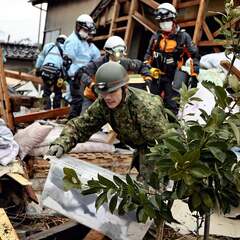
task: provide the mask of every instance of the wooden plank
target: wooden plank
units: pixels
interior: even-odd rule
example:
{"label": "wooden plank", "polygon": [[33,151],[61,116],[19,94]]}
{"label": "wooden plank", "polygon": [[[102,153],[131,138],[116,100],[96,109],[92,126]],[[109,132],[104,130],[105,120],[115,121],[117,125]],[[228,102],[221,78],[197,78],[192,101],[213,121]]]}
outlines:
{"label": "wooden plank", "polygon": [[[221,62],[220,60],[220,65],[223,67],[228,71],[229,71],[231,64],[230,62],[226,60],[222,60]],[[230,73],[236,75],[236,76],[240,81],[240,70],[238,69],[234,66],[233,65],[230,71]]]}
{"label": "wooden plank", "polygon": [[128,28],[126,27],[118,27],[120,28],[116,28],[112,29],[112,33],[118,32],[122,32],[126,30]]}
{"label": "wooden plank", "polygon": [[[206,22],[207,21],[203,21],[203,28],[206,35],[209,41],[210,39],[210,41],[214,40],[214,38]],[[219,48],[215,47],[213,48],[215,52],[220,52]]]}
{"label": "wooden plank", "polygon": [[121,16],[123,17],[119,17],[114,21],[117,22],[127,21],[129,17],[127,16]]}
{"label": "wooden plank", "polygon": [[189,1],[180,3],[177,4],[177,9],[186,8],[194,6],[199,5],[200,1],[198,0],[191,0],[193,1]]}
{"label": "wooden plank", "polygon": [[155,33],[158,29],[158,27],[153,23],[149,20],[143,16],[137,11],[135,11],[132,17],[147,29],[153,33]]}
{"label": "wooden plank", "polygon": [[108,238],[103,235],[103,234],[92,229],[83,239],[84,240],[107,240]]}
{"label": "wooden plank", "polygon": [[118,1],[119,0],[115,0],[113,9],[112,18],[111,24],[109,30],[109,36],[113,35],[113,29],[116,28],[116,23],[115,21],[117,17],[119,14],[120,9],[120,5]]}
{"label": "wooden plank", "polygon": [[197,21],[193,20],[191,21],[181,22],[177,24],[182,28],[191,27],[195,26],[196,22]]}
{"label": "wooden plank", "polygon": [[27,179],[20,174],[16,173],[9,173],[5,174],[7,175],[17,182],[23,186],[28,186],[33,184]]}
{"label": "wooden plank", "polygon": [[8,94],[8,89],[5,75],[3,63],[3,56],[2,49],[0,49],[0,76],[1,94],[1,100],[3,104],[2,107],[3,107],[2,112],[5,112],[4,117],[5,117],[4,119],[6,123],[7,126],[14,131],[14,121],[12,112],[11,107],[10,98]]}
{"label": "wooden plank", "polygon": [[3,240],[19,240],[19,239],[9,219],[3,208],[0,208],[0,239]]}
{"label": "wooden plank", "polygon": [[97,36],[93,38],[93,41],[98,41],[105,40],[110,36],[108,35],[100,35],[102,36]]}
{"label": "wooden plank", "polygon": [[197,17],[196,22],[194,33],[193,40],[194,43],[198,44],[199,40],[200,41],[202,34],[202,27],[205,16],[206,6],[206,0],[200,0],[200,1],[199,5],[200,4]]}
{"label": "wooden plank", "polygon": [[125,34],[124,40],[127,45],[127,48],[130,49],[130,44],[131,46],[133,32],[135,24],[134,20],[133,20],[132,16],[135,10],[137,9],[138,5],[138,1],[136,0],[132,0],[131,3],[128,17],[127,28]]}
{"label": "wooden plank", "polygon": [[227,43],[225,42],[227,41],[222,40],[224,41],[216,41],[212,40],[214,41],[207,40],[205,41],[200,41],[198,42],[198,46],[222,46]]}
{"label": "wooden plank", "polygon": [[78,226],[76,225],[80,224],[74,221],[70,221],[65,223],[64,223],[57,226],[51,228],[47,230],[34,234],[27,237],[26,240],[37,240],[44,239],[58,233],[66,230],[73,227]]}
{"label": "wooden plank", "polygon": [[36,84],[41,84],[42,86],[43,82],[42,79],[39,77],[37,77],[33,75],[25,73],[9,70],[6,70],[5,68],[5,73],[6,77],[14,78],[17,79],[25,81],[30,81]]}
{"label": "wooden plank", "polygon": [[155,1],[151,0],[140,0],[141,2],[154,9],[158,9],[157,8],[159,5],[159,3]]}
{"label": "wooden plank", "polygon": [[16,124],[19,123],[34,122],[32,121],[43,119],[51,119],[56,118],[62,116],[64,116],[68,114],[70,109],[69,107],[64,107],[62,108],[61,108],[45,111],[31,113],[24,115],[15,117],[15,122]]}
{"label": "wooden plank", "polygon": [[173,4],[176,9],[177,9],[178,1],[179,0],[172,0],[172,6]]}

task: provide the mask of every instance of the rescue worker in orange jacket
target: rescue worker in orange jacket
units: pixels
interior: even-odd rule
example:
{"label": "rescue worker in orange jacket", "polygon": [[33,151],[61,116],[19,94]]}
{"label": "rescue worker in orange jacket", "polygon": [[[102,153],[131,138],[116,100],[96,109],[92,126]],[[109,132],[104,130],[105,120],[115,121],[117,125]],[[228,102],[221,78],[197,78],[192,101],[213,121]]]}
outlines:
{"label": "rescue worker in orange jacket", "polygon": [[[198,48],[192,41],[190,35],[179,27],[176,23],[176,9],[171,3],[162,3],[157,7],[155,18],[159,23],[160,31],[152,35],[148,48],[144,57],[144,60],[147,65],[149,70],[155,68],[159,70],[159,77],[155,78],[151,78],[148,76],[144,79],[149,82],[151,93],[158,95],[164,92],[163,100],[167,108],[171,109],[174,113],[178,113],[178,107],[176,102],[173,98],[179,93],[172,88],[173,81],[182,81],[178,77],[174,80],[175,73],[187,58],[191,58],[192,63],[191,76],[187,85],[193,87],[197,87],[197,76],[199,72],[199,59]],[[182,86],[182,84],[177,84],[178,86]]]}

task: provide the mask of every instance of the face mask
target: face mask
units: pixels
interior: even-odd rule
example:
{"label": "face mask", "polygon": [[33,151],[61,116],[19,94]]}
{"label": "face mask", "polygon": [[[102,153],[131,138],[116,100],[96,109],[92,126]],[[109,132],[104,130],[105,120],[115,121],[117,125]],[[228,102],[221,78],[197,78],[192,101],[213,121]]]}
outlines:
{"label": "face mask", "polygon": [[82,30],[80,30],[79,33],[80,37],[84,40],[86,40],[88,37],[88,33],[86,31]]}
{"label": "face mask", "polygon": [[160,22],[160,24],[159,25],[161,30],[167,32],[171,32],[173,25],[173,21],[167,21],[165,22]]}

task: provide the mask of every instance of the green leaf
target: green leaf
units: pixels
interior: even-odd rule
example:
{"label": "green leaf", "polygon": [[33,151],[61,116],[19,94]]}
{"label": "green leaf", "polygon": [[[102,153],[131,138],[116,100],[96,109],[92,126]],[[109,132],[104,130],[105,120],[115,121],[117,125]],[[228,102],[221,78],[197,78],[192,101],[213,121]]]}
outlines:
{"label": "green leaf", "polygon": [[227,121],[227,122],[230,126],[234,134],[238,145],[240,145],[240,133],[239,129],[233,122]]}
{"label": "green leaf", "polygon": [[101,206],[106,202],[107,202],[108,198],[107,200],[107,192],[104,192],[100,194],[97,198],[95,202],[95,207],[97,211],[100,207]]}
{"label": "green leaf", "polygon": [[98,179],[100,183],[101,184],[107,187],[108,188],[114,188],[112,189],[116,188],[116,186],[113,182],[108,179],[104,177],[99,174],[98,175]]}
{"label": "green leaf", "polygon": [[152,174],[151,172],[150,178],[149,185],[153,188],[157,190],[159,189],[160,183],[159,185],[160,181],[158,177],[157,173],[153,172]]}
{"label": "green leaf", "polygon": [[190,186],[191,185],[195,182],[194,181],[191,175],[189,174],[184,174],[183,177],[183,179],[186,185]]}
{"label": "green leaf", "polygon": [[109,203],[109,209],[112,214],[113,214],[113,213],[115,209],[117,204],[118,196],[116,193],[111,199]]}
{"label": "green leaf", "polygon": [[200,150],[201,149],[197,148],[191,151],[186,152],[183,156],[184,161],[187,162],[191,162],[191,163],[199,160],[200,156]]}
{"label": "green leaf", "polygon": [[102,189],[98,187],[95,188],[91,188],[81,191],[81,194],[84,195],[88,195],[92,194],[97,193]]}
{"label": "green leaf", "polygon": [[129,175],[128,173],[126,176],[126,180],[129,185],[134,186],[134,183],[132,179]]}
{"label": "green leaf", "polygon": [[187,188],[188,188],[184,182],[183,181],[179,181],[177,185],[176,194],[177,192],[177,196],[180,200],[181,199],[185,196],[186,191],[187,193]]}
{"label": "green leaf", "polygon": [[183,157],[179,152],[175,151],[176,152],[171,152],[170,155],[171,159],[176,163],[182,163],[184,161]]}
{"label": "green leaf", "polygon": [[223,152],[220,148],[212,146],[209,146],[208,148],[215,158],[219,160],[220,162],[224,162],[226,158],[226,156],[225,152]]}
{"label": "green leaf", "polygon": [[192,199],[192,205],[193,209],[198,210],[196,209],[200,206],[201,202],[201,199],[198,193],[196,191],[194,194],[193,192]]}
{"label": "green leaf", "polygon": [[193,177],[194,176],[196,178],[204,178],[210,176],[212,172],[211,171],[206,165],[198,163],[199,164],[197,164],[193,166],[192,167],[190,170],[190,171]]}
{"label": "green leaf", "polygon": [[147,214],[145,212],[144,208],[140,207],[137,209],[137,214],[136,212],[138,222],[145,223],[146,223],[146,222],[148,218]]}
{"label": "green leaf", "polygon": [[81,182],[78,177],[74,169],[70,168],[68,168],[64,167],[63,170],[64,174],[63,181],[63,186],[65,191],[67,191],[74,188],[77,189],[81,189],[82,185]]}
{"label": "green leaf", "polygon": [[128,185],[121,179],[115,175],[113,177],[114,182],[119,186],[123,186],[121,185],[126,186]]}
{"label": "green leaf", "polygon": [[180,152],[185,150],[185,147],[180,140],[174,139],[169,139],[171,138],[167,139],[164,140],[167,146],[170,151],[178,151]]}
{"label": "green leaf", "polygon": [[156,214],[155,216],[155,211],[153,207],[151,206],[144,206],[144,210],[145,214],[151,218],[155,218]]}
{"label": "green leaf", "polygon": [[210,196],[207,192],[201,192],[201,197],[204,204],[207,208],[212,209],[214,205],[212,200]]}
{"label": "green leaf", "polygon": [[221,20],[214,16],[214,20],[221,26],[224,24],[222,23]]}
{"label": "green leaf", "polygon": [[223,87],[217,86],[215,88],[215,93],[217,97],[217,101],[220,106],[224,109],[227,107],[227,103],[226,98],[227,100],[227,95],[225,89]]}
{"label": "green leaf", "polygon": [[123,199],[122,200],[119,205],[118,208],[118,215],[120,216],[125,214],[126,213],[124,208],[127,203],[127,199],[125,198]]}

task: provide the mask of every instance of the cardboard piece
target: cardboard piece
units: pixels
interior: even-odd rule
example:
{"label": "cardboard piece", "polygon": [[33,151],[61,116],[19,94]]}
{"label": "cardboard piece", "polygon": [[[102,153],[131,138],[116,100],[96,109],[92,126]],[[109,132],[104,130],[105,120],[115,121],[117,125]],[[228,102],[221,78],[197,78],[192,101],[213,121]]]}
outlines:
{"label": "cardboard piece", "polygon": [[94,194],[86,196],[81,195],[78,190],[73,190],[64,192],[63,187],[63,168],[67,167],[75,169],[79,177],[83,183],[93,178],[97,178],[98,173],[99,174],[111,180],[114,174],[114,173],[108,170],[86,162],[64,155],[62,158],[58,159],[54,157],[49,157],[51,161],[51,165],[42,195],[43,203],[46,206],[76,221],[100,232],[114,240],[137,240],[142,239],[149,227],[151,223],[143,224],[136,222],[135,212],[120,217],[110,213],[106,205],[100,207],[100,208],[96,213],[95,205],[96,195]]}

